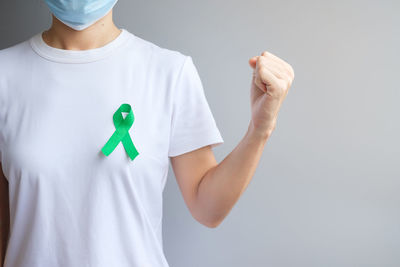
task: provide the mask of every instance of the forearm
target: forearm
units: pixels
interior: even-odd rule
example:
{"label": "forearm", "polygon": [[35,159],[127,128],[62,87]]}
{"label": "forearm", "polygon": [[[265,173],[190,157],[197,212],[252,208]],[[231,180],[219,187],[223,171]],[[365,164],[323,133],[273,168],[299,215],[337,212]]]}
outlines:
{"label": "forearm", "polygon": [[[3,266],[5,258],[6,248],[7,250],[8,238],[9,234],[8,215],[4,215],[4,213],[2,209],[0,217],[0,266]],[[3,210],[3,206],[1,207]]]}
{"label": "forearm", "polygon": [[8,189],[8,184],[6,180],[2,175],[1,168],[0,170],[0,224],[0,266],[3,266],[5,257],[5,253],[7,248],[9,233],[9,205],[8,196],[9,198]]}
{"label": "forearm", "polygon": [[256,132],[250,123],[247,131],[245,135],[239,143],[221,162],[206,173],[199,184],[197,189],[196,202],[197,217],[211,227],[215,227],[225,218],[246,188],[254,174],[266,142],[270,135],[262,135]]}

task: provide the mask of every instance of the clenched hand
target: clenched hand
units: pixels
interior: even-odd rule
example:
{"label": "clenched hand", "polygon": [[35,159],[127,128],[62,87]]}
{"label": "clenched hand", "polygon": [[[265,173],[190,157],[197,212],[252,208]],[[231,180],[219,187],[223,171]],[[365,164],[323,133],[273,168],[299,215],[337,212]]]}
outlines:
{"label": "clenched hand", "polygon": [[250,99],[251,98],[252,119],[251,123],[255,131],[262,136],[269,136],[275,128],[278,113],[281,105],[286,96],[294,78],[294,72],[292,67],[288,63],[276,56],[266,51],[265,51],[259,56],[252,57],[249,61],[250,66],[253,68],[253,74]]}

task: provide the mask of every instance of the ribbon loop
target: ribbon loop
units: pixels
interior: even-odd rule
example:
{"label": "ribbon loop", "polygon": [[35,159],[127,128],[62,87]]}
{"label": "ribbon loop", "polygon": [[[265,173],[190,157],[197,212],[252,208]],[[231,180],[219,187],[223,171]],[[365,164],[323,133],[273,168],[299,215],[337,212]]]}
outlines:
{"label": "ribbon loop", "polygon": [[[113,119],[114,125],[116,129],[105,145],[103,147],[101,150],[105,156],[110,155],[121,141],[125,150],[129,156],[132,161],[139,154],[136,148],[133,143],[131,138],[129,134],[129,130],[133,124],[134,120],[134,115],[131,107],[128,103],[123,103],[117,110],[113,115]],[[122,111],[128,113],[124,119],[122,115]]]}

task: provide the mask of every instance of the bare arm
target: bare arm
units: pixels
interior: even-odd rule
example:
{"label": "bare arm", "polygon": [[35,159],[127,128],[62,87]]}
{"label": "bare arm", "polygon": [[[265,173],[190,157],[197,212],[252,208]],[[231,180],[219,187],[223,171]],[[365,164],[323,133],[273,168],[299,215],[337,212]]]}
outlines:
{"label": "bare arm", "polygon": [[9,210],[9,193],[8,182],[4,175],[1,165],[1,161],[0,164],[0,256],[1,262],[0,260],[1,265],[0,266],[3,266],[5,258],[5,254],[7,246],[9,234],[9,221],[10,217]]}
{"label": "bare arm", "polygon": [[248,130],[238,145],[218,164],[210,147],[208,146],[171,158],[172,166],[185,201],[193,217],[202,224],[212,228],[218,226],[227,215],[246,188],[254,174],[266,142],[275,128],[278,112],[292,82],[294,77],[293,69],[289,64],[272,54],[265,51],[262,55],[251,58],[249,64],[254,69],[250,94],[252,113],[252,118],[249,124]]}
{"label": "bare arm", "polygon": [[226,156],[224,160],[218,164],[209,145],[199,149],[170,159],[179,185],[183,194],[186,203],[195,219],[204,225],[211,228],[218,226],[227,215],[243,193],[253,176],[263,150],[265,144],[267,140],[267,136],[261,136],[255,133],[250,126],[248,131],[240,142],[231,153]]}

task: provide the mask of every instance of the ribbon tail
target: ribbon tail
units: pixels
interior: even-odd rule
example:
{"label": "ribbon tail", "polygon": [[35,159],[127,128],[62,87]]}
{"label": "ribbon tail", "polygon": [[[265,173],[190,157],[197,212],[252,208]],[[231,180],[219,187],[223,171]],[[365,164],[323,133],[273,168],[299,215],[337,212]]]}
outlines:
{"label": "ribbon tail", "polygon": [[120,137],[117,135],[119,135],[117,131],[115,131],[111,137],[109,139],[106,144],[102,147],[101,152],[102,150],[103,154],[107,156],[112,153],[120,141]]}
{"label": "ribbon tail", "polygon": [[129,133],[123,137],[122,142],[125,149],[125,150],[129,156],[131,160],[134,160],[139,154],[135,146],[134,145],[130,136]]}

